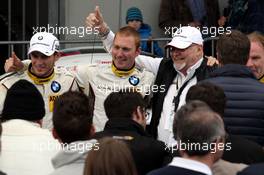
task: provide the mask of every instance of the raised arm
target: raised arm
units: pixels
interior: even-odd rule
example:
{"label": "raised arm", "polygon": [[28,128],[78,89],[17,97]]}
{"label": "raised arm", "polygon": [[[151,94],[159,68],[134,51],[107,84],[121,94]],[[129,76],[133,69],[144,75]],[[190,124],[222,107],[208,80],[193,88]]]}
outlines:
{"label": "raised arm", "polygon": [[[111,53],[111,49],[114,41],[114,37],[115,35],[110,29],[107,24],[104,20],[99,8],[99,6],[96,6],[94,12],[90,13],[86,18],[86,25],[93,28],[97,27],[98,31],[99,31],[99,35],[101,38],[104,46],[107,51],[107,52]],[[136,59],[136,63],[137,67],[144,68],[152,72],[156,75],[158,70],[159,65],[161,60],[160,58],[154,58],[147,56],[139,55]]]}

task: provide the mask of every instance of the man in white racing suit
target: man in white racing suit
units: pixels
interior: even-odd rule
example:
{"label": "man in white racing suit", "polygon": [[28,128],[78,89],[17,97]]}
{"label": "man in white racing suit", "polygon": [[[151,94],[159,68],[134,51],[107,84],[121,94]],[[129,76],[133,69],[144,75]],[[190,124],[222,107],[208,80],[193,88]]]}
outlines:
{"label": "man in white racing suit", "polygon": [[129,27],[124,27],[117,32],[113,42],[112,57],[112,62],[108,63],[85,65],[78,66],[76,69],[76,75],[78,79],[84,88],[84,93],[90,96],[94,94],[95,101],[94,108],[94,112],[93,123],[95,127],[96,131],[102,131],[107,120],[108,120],[105,113],[103,104],[105,99],[110,93],[114,91],[118,91],[122,89],[127,89],[130,87],[136,88],[144,97],[150,95],[153,88],[152,86],[154,82],[154,74],[144,69],[138,69],[135,65],[135,58],[139,55],[140,51],[140,36],[133,28]]}
{"label": "man in white racing suit", "polygon": [[[71,90],[79,90],[80,88],[74,76],[66,70],[61,68],[60,69],[54,68],[55,61],[59,59],[59,41],[55,36],[50,33],[44,32],[39,32],[32,37],[30,41],[30,47],[28,51],[28,54],[31,59],[31,62],[24,71],[14,72],[3,75],[0,80],[0,113],[1,113],[6,95],[7,90],[17,81],[21,79],[25,79],[31,82],[35,85],[42,95],[45,103],[45,117],[43,118],[42,125],[43,128],[52,129],[52,116],[54,100],[60,95],[65,92]],[[18,59],[14,53],[13,53],[11,58],[6,60],[6,65],[10,64],[14,64],[14,60]]]}

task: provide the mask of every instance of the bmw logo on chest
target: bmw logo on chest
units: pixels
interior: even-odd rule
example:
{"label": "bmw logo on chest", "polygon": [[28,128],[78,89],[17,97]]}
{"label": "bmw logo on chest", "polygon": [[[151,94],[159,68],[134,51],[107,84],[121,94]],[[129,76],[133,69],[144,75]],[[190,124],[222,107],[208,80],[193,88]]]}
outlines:
{"label": "bmw logo on chest", "polygon": [[56,92],[60,91],[61,87],[61,86],[58,82],[54,81],[51,83],[51,90],[56,93]]}
{"label": "bmw logo on chest", "polygon": [[134,86],[138,85],[140,81],[138,77],[134,76],[130,76],[132,77],[129,77],[129,83]]}

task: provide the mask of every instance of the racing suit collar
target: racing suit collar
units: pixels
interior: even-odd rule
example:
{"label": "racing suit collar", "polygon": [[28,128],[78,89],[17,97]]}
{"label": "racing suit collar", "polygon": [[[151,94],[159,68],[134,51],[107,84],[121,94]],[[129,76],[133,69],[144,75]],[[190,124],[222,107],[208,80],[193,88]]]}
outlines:
{"label": "racing suit collar", "polygon": [[119,77],[128,76],[134,72],[135,68],[135,64],[132,66],[133,67],[127,70],[123,70],[119,69],[115,66],[113,62],[112,61],[111,69],[112,67],[112,72],[117,76]]}
{"label": "racing suit collar", "polygon": [[55,76],[54,69],[53,70],[51,74],[49,76],[45,77],[39,77],[33,73],[31,71],[32,64],[30,64],[28,68],[27,73],[30,78],[31,79],[32,79],[35,84],[39,85],[47,83]]}

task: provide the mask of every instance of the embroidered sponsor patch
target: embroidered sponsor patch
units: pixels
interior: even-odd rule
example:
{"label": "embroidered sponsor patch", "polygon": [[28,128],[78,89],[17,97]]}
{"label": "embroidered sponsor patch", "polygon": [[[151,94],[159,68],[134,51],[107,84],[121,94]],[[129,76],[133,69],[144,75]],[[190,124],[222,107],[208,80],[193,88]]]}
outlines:
{"label": "embroidered sponsor patch", "polygon": [[56,93],[56,92],[60,91],[61,87],[61,86],[58,82],[54,81],[51,83],[51,90]]}
{"label": "embroidered sponsor patch", "polygon": [[140,81],[138,77],[134,76],[130,76],[129,79],[129,83],[134,86],[138,85]]}
{"label": "embroidered sponsor patch", "polygon": [[53,112],[54,106],[54,101],[60,96],[58,95],[52,95],[50,96],[49,97],[49,111],[52,112]]}

